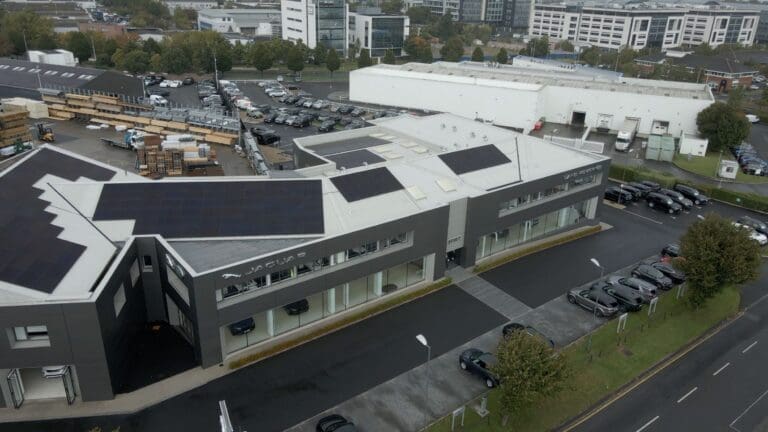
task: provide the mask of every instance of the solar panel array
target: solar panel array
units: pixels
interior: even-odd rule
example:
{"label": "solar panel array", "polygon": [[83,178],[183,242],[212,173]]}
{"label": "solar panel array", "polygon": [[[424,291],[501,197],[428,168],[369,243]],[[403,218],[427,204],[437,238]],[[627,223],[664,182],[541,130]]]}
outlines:
{"label": "solar panel array", "polygon": [[323,234],[324,226],[321,180],[292,180],[288,181],[209,181],[153,183],[116,183],[104,185],[93,219],[97,221],[108,220],[135,220],[133,234],[159,234],[167,238],[192,238],[311,234]]}
{"label": "solar panel array", "polygon": [[459,175],[504,164],[512,161],[494,145],[481,146],[439,155],[440,159],[456,174]]}
{"label": "solar panel array", "polygon": [[17,166],[0,178],[0,235],[0,280],[50,294],[85,250],[84,246],[57,238],[64,229],[50,224],[56,215],[45,211],[50,203],[37,198],[44,192],[32,186],[45,175],[50,174],[73,181],[82,176],[97,181],[107,181],[115,175],[114,171],[47,149],[42,149],[23,163]]}
{"label": "solar panel array", "polygon": [[343,167],[347,169],[376,163],[384,162],[386,160],[368,150],[364,149],[363,150],[359,150],[325,156],[330,160],[336,163],[337,170]]}
{"label": "solar panel array", "polygon": [[404,189],[402,185],[387,168],[382,167],[360,172],[333,177],[331,181],[334,185],[348,202],[352,202]]}

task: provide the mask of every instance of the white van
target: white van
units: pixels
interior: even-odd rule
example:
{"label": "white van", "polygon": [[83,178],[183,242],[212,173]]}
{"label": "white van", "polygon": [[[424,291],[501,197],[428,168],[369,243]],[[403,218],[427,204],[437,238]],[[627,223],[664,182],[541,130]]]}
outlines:
{"label": "white van", "polygon": [[150,103],[154,106],[167,106],[168,100],[163,97],[159,95],[150,95],[149,97]]}

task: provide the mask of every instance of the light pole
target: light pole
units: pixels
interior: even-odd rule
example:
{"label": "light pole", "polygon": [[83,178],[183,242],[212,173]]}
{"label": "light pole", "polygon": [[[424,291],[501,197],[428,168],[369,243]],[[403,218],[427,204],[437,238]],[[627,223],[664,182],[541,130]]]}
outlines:
{"label": "light pole", "polygon": [[425,347],[427,348],[427,360],[425,364],[426,369],[425,374],[425,396],[424,419],[424,427],[426,428],[429,422],[428,416],[429,400],[429,363],[431,356],[431,348],[426,338],[423,334],[417,334],[416,337],[417,341]]}
{"label": "light pole", "polygon": [[590,261],[592,264],[599,268],[600,268],[601,274],[600,278],[602,279],[604,275],[604,267],[602,266],[601,265],[597,259],[593,258],[591,258]]}
{"label": "light pole", "polygon": [[696,215],[698,219],[702,220],[703,222],[705,219],[706,218],[702,215],[698,214],[699,215]]}

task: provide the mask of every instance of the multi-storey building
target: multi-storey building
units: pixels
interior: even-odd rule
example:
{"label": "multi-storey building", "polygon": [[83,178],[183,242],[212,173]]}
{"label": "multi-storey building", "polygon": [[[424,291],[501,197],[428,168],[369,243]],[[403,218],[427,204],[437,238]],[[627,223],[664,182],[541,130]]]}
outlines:
{"label": "multi-storey building", "polygon": [[654,48],[665,50],[686,45],[696,45],[707,43],[713,46],[728,44],[752,45],[755,40],[760,12],[729,9],[697,8],[649,8],[645,7],[625,8],[590,7],[558,4],[535,4],[529,30],[530,37],[547,36],[552,39],[572,41],[610,49],[618,49],[628,47],[633,49]]}
{"label": "multi-storey building", "polygon": [[409,17],[404,15],[390,15],[382,14],[379,8],[371,8],[367,9],[359,8],[357,12],[349,12],[349,19],[348,42],[350,46],[354,46],[356,41],[360,41],[360,48],[367,49],[372,57],[383,57],[388,49],[392,51],[396,57],[404,55],[403,49],[404,41],[409,36],[410,22]]}
{"label": "multi-storey building", "polygon": [[222,33],[239,33],[251,36],[268,37],[279,37],[281,28],[281,14],[279,10],[271,9],[206,9],[198,11],[198,30],[211,30]]}
{"label": "multi-storey building", "polygon": [[343,54],[347,52],[348,7],[344,0],[286,0],[281,2],[282,24],[282,38],[291,41],[296,42],[300,40],[310,48],[314,48],[321,42],[326,48],[332,48]]}
{"label": "multi-storey building", "polygon": [[433,15],[441,16],[449,13],[454,21],[458,21],[460,16],[460,12],[461,0],[423,0],[423,6],[428,8]]}

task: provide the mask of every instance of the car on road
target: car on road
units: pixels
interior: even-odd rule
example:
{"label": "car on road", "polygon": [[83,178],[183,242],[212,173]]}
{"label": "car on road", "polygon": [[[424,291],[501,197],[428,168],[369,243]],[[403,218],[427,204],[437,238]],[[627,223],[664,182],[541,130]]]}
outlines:
{"label": "car on road", "polygon": [[679,214],[682,210],[682,206],[679,204],[673,201],[673,199],[666,195],[658,192],[653,192],[648,194],[646,200],[648,207],[652,208],[656,208],[666,212],[670,214]]}
{"label": "car on road", "polygon": [[676,243],[671,243],[667,245],[661,250],[661,255],[662,257],[666,257],[675,258],[680,256],[680,245]]}
{"label": "car on road", "polygon": [[555,346],[554,341],[530,325],[526,325],[519,323],[513,322],[506,325],[502,328],[502,334],[504,338],[516,332],[523,332],[528,335],[539,339],[549,346],[554,349]]}
{"label": "car on road", "polygon": [[746,114],[745,116],[749,122],[754,124],[760,122],[760,118],[756,115],[752,114]]}
{"label": "car on road", "polygon": [[331,414],[331,415],[321,418],[316,425],[316,432],[357,432],[357,429],[353,423],[342,416],[337,414]]}
{"label": "car on road", "polygon": [[469,348],[461,353],[459,357],[459,365],[461,369],[479,376],[485,383],[486,387],[491,388],[496,387],[499,383],[499,378],[490,370],[496,363],[496,357],[491,353],[474,348]]}
{"label": "car on road", "polygon": [[619,304],[620,308],[626,311],[636,312],[642,309],[643,299],[641,295],[636,291],[630,288],[620,284],[612,285],[604,281],[600,281],[590,285],[590,290],[597,291],[601,291],[616,299]]}
{"label": "car on road", "polygon": [[739,218],[738,217],[737,222],[742,225],[745,225],[752,228],[756,231],[764,235],[768,235],[768,224],[765,223],[749,216],[743,216]]}
{"label": "car on road", "polygon": [[673,190],[677,191],[683,195],[687,198],[694,202],[695,205],[704,205],[709,203],[709,198],[693,187],[678,183],[674,185]]}
{"label": "car on road", "polygon": [[648,303],[654,298],[657,297],[657,290],[655,285],[640,279],[632,277],[616,276],[610,276],[606,279],[606,283],[613,285],[621,285],[629,288],[633,290],[642,298],[643,302]]}
{"label": "car on road", "polygon": [[694,203],[689,199],[679,192],[672,190],[663,188],[659,191],[669,197],[675,202],[680,205],[684,209],[689,210],[693,208]]}
{"label": "car on road", "polygon": [[593,313],[598,317],[610,317],[619,312],[619,304],[616,299],[599,290],[581,289],[572,289],[567,295],[567,300],[571,303],[576,304],[585,309]]}
{"label": "car on road", "polygon": [[309,303],[307,299],[303,299],[283,306],[283,309],[290,315],[298,315],[307,312],[309,309]]}
{"label": "car on road", "polygon": [[627,203],[633,201],[633,197],[632,193],[624,190],[616,186],[611,186],[606,189],[604,193],[604,199],[615,202],[620,204]]}
{"label": "car on road", "polygon": [[671,264],[664,262],[659,261],[651,264],[651,266],[662,273],[670,279],[671,279],[674,284],[679,284],[685,282],[686,277],[685,273],[678,269],[674,268]]}
{"label": "car on road", "polygon": [[761,246],[765,246],[768,242],[768,236],[765,235],[758,232],[750,226],[743,225],[737,222],[732,222],[733,226],[739,227],[747,231],[749,236],[752,240],[757,242]]}
{"label": "car on road", "polygon": [[336,122],[333,120],[327,120],[323,122],[318,126],[318,132],[329,132],[334,130]]}
{"label": "car on road", "polygon": [[655,192],[660,191],[661,187],[658,183],[651,181],[645,180],[640,183],[651,189],[650,190],[650,192]]}
{"label": "car on road", "polygon": [[239,335],[243,335],[248,333],[255,329],[255,323],[254,318],[250,317],[245,319],[229,325],[230,333],[234,336]]}
{"label": "car on road", "polygon": [[668,290],[672,288],[673,284],[672,280],[663,273],[652,266],[648,264],[641,264],[631,271],[632,276],[646,281],[651,283],[661,290]]}

